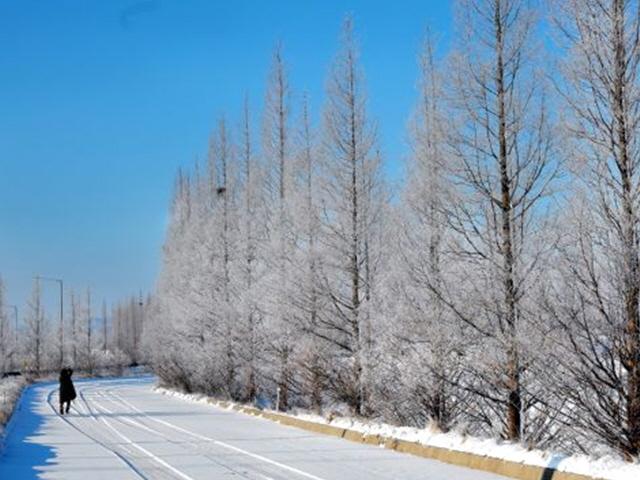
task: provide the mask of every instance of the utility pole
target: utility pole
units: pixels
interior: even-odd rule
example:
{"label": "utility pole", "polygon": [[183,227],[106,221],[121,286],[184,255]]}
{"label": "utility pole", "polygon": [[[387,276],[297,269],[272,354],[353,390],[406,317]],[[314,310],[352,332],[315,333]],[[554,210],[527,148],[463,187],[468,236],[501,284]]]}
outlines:
{"label": "utility pole", "polygon": [[61,369],[64,364],[64,292],[64,287],[62,279],[46,277],[36,276],[35,279],[39,281],[40,280],[55,282],[59,283],[60,291],[60,314],[59,337],[59,343],[60,341],[59,350],[59,365]]}

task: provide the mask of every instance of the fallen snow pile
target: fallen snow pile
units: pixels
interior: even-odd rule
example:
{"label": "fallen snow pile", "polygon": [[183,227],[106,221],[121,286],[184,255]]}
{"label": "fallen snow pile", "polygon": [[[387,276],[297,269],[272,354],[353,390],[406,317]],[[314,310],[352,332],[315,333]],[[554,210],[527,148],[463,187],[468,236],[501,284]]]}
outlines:
{"label": "fallen snow pile", "polygon": [[27,383],[26,379],[22,377],[11,377],[7,378],[0,378],[0,439],[2,438],[4,429],[20,396],[22,390]]}
{"label": "fallen snow pile", "polygon": [[369,435],[376,435],[414,442],[427,446],[436,447],[506,460],[508,461],[546,468],[550,467],[562,472],[580,474],[608,480],[638,480],[640,476],[640,463],[631,464],[614,457],[607,457],[596,459],[582,455],[569,456],[538,450],[530,450],[518,444],[486,438],[471,437],[455,432],[443,433],[433,429],[421,429],[409,427],[400,427],[386,424],[374,423],[368,423],[350,418],[336,418],[330,421],[318,415],[302,414],[295,414],[297,418],[318,423],[323,423],[338,427],[356,431]]}
{"label": "fallen snow pile", "polygon": [[[329,425],[369,435],[378,435],[418,443],[426,446],[437,447],[505,460],[513,462],[554,469],[563,472],[585,475],[604,480],[640,480],[640,463],[629,463],[615,457],[594,458],[582,455],[574,455],[570,456],[537,450],[530,450],[520,445],[502,441],[468,436],[455,432],[443,433],[431,428],[421,429],[409,427],[401,427],[380,423],[369,422],[347,417],[340,417],[329,419],[321,416],[298,411],[288,413],[272,412],[311,422]],[[191,402],[218,406],[230,410],[236,407],[248,406],[217,399],[200,394],[187,394],[157,386],[154,391]]]}

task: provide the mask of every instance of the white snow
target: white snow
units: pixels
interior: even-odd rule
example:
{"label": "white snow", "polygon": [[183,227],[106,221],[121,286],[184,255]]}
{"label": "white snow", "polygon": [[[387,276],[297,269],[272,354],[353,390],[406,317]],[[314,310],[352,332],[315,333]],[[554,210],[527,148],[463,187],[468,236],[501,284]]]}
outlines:
{"label": "white snow", "polygon": [[[593,458],[583,455],[568,456],[551,452],[527,449],[518,444],[468,436],[455,432],[444,433],[429,428],[423,429],[395,426],[382,423],[368,422],[348,417],[341,417],[330,419],[303,411],[294,411],[290,413],[272,412],[312,422],[348,429],[369,435],[376,435],[414,442],[427,446],[437,447],[541,467],[552,467],[558,471],[586,475],[605,480],[638,480],[640,476],[640,463],[629,463],[614,457]],[[211,398],[200,394],[188,394],[160,387],[156,387],[155,391],[188,401],[203,404],[209,404],[230,409],[243,405]]]}
{"label": "white snow", "polygon": [[27,383],[26,379],[23,377],[10,377],[6,378],[0,378],[0,447],[3,436],[4,428],[8,421],[13,411],[22,390]]}
{"label": "white snow", "polygon": [[367,445],[357,445],[341,439],[302,431],[260,418],[206,405],[205,398],[185,397],[197,401],[192,402],[153,393],[154,376],[138,378],[87,379],[75,382],[78,396],[69,415],[61,416],[57,413],[57,382],[40,382],[26,388],[13,417],[0,462],[0,478],[16,480],[39,478],[69,480],[109,480],[175,478],[187,480],[228,478],[232,476],[254,480],[342,480],[346,478],[360,480],[400,478],[404,480],[423,480],[426,474],[431,480],[499,480],[504,477],[445,464]]}

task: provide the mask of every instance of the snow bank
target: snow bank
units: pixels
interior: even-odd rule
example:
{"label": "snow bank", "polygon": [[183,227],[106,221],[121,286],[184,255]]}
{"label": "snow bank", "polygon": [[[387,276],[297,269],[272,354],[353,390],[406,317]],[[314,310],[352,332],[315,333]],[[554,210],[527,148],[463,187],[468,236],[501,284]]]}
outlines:
{"label": "snow bank", "polygon": [[550,467],[562,472],[579,474],[609,480],[638,480],[640,476],[640,463],[631,464],[614,457],[608,457],[596,459],[582,455],[569,456],[538,450],[529,450],[519,444],[504,442],[494,439],[472,437],[453,432],[443,433],[433,429],[422,429],[407,427],[401,427],[385,424],[364,422],[350,418],[337,418],[330,421],[320,416],[304,414],[295,414],[296,418],[319,423],[323,423],[369,435],[376,435],[414,442],[427,446],[436,447],[506,460],[511,462],[541,467],[545,468]]}
{"label": "snow bank", "polygon": [[0,444],[4,434],[4,429],[9,420],[23,388],[27,385],[27,380],[23,377],[10,377],[6,378],[0,378]]}
{"label": "snow bank", "polygon": [[[627,463],[615,457],[594,458],[582,455],[569,456],[537,450],[529,450],[520,445],[502,441],[468,436],[455,432],[443,433],[431,428],[421,429],[409,427],[401,427],[346,417],[340,417],[331,419],[301,411],[295,411],[290,413],[272,412],[306,421],[350,430],[369,435],[374,435],[417,443],[427,446],[436,447],[504,460],[516,463],[555,469],[559,471],[584,475],[606,480],[640,480],[640,463]],[[200,394],[187,394],[157,386],[154,391],[191,402],[216,406],[230,410],[239,407],[248,406],[227,401],[223,401]]]}

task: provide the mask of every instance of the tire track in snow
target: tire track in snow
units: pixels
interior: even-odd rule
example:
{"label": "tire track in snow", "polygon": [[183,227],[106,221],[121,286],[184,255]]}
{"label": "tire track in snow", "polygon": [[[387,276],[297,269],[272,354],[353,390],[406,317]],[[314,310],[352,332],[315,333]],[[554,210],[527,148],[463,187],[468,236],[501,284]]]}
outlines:
{"label": "tire track in snow", "polygon": [[224,448],[250,457],[255,459],[272,465],[305,478],[312,480],[324,480],[322,478],[290,466],[260,455],[248,451],[224,442],[208,437],[178,426],[170,422],[155,418],[151,416],[126,400],[119,394],[112,392],[111,394],[125,405],[149,419],[172,429],[202,440],[210,442],[213,444]]}
{"label": "tire track in snow", "polygon": [[[372,480],[374,479],[385,480],[390,476],[379,468],[365,464],[361,464],[358,466],[359,472],[362,476]],[[115,399],[119,398],[122,402],[126,402],[140,413],[144,413],[129,402],[128,402],[120,395],[114,392],[128,387],[125,385],[116,385],[111,388],[107,388],[105,392],[110,393]],[[333,462],[336,459],[330,454],[326,454],[320,451],[314,451],[314,456],[316,460],[320,460],[329,463]],[[341,474],[345,477],[352,474],[352,470],[347,469]],[[264,480],[265,478],[264,473],[259,473]],[[275,480],[267,476],[265,480]],[[277,440],[279,437],[273,437]]]}
{"label": "tire track in snow", "polygon": [[[97,417],[94,413],[93,410],[86,399],[83,391],[78,387],[79,398],[83,402],[77,404],[78,410],[82,409],[82,413],[89,416],[93,420],[97,423],[99,423],[99,419]],[[119,445],[119,448],[125,452],[128,456],[135,457],[135,453],[128,448],[124,445]],[[82,389],[86,390],[86,387]],[[84,406],[81,404],[84,403]]]}
{"label": "tire track in snow", "polygon": [[[188,444],[193,448],[198,451],[198,454],[227,470],[231,473],[250,480],[254,478],[241,471],[221,462],[213,457],[210,453],[202,450],[201,445],[193,441],[178,441],[138,421],[124,418],[119,418],[117,413],[110,410],[95,400],[93,402],[97,408],[110,415],[114,415],[115,420],[121,423],[136,427],[153,434],[181,448],[184,448],[184,444]],[[132,408],[117,400],[117,398],[113,399],[109,398],[100,392],[99,396],[112,403],[119,406],[124,406],[129,410]],[[274,480],[258,472],[255,473],[264,479]]]}
{"label": "tire track in snow", "polygon": [[121,461],[133,472],[140,478],[147,480],[149,479],[131,462],[125,457],[115,450],[111,448],[99,439],[85,432],[62,415],[60,415],[53,404],[51,399],[54,393],[57,389],[53,388],[47,396],[47,402],[51,408],[55,416],[56,416],[68,425],[77,431],[82,435],[88,438],[115,456]]}
{"label": "tire track in snow", "polygon": [[[194,479],[165,461],[148,450],[138,444],[120,432],[108,421],[103,417],[98,418],[92,411],[91,407],[85,397],[83,392],[79,389],[80,398],[82,399],[93,418],[104,423],[106,427],[110,429],[115,435],[125,442],[126,445],[137,450],[145,455],[147,459],[152,460],[183,480],[194,480]],[[98,389],[98,386],[93,387]]]}
{"label": "tire track in snow", "polygon": [[[87,414],[97,423],[104,422],[108,429],[115,433],[115,438],[113,443],[117,443],[118,439],[123,440],[122,435],[115,429],[102,417],[98,418],[98,416],[84,395],[85,391],[98,387],[90,385],[88,386],[82,385],[78,387],[78,399],[84,403],[84,407],[82,407],[82,402],[77,404],[78,409],[82,408],[83,412],[86,409]],[[132,443],[124,440],[124,444],[118,444],[118,448],[126,453],[130,457],[129,462],[134,463],[130,458],[134,458],[139,464],[141,459],[147,462],[155,461],[157,463],[156,459],[146,454],[142,457],[136,457],[136,453],[129,448],[137,446]],[[172,473],[170,476],[174,478],[176,474],[170,469],[161,464],[163,468]],[[157,475],[150,473],[150,478],[157,478]],[[141,466],[137,468],[141,471]],[[91,382],[95,384],[99,382]],[[179,474],[178,477],[183,478]],[[101,432],[102,435],[105,435]]]}

